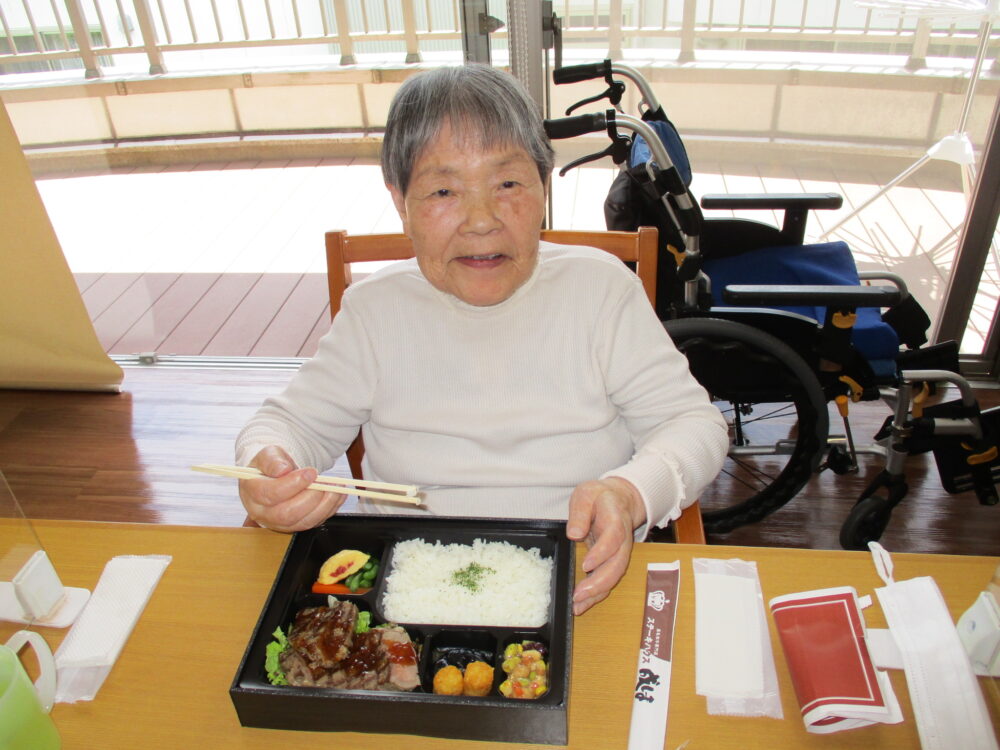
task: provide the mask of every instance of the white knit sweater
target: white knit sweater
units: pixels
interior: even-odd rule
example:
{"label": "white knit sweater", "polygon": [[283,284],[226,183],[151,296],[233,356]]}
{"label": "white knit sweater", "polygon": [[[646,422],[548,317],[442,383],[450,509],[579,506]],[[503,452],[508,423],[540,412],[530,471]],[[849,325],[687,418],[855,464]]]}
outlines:
{"label": "white knit sweater", "polygon": [[[612,475],[628,479],[641,491],[652,524],[663,525],[693,501],[719,471],[728,446],[727,427],[657,319],[638,280],[616,257],[590,248],[560,246],[542,242],[536,271],[509,299],[492,307],[474,307],[434,288],[422,276],[415,261],[397,263],[350,287],[315,357],[305,364],[280,396],[268,399],[237,438],[237,462],[245,466],[265,445],[282,445],[301,467],[330,468],[362,427],[366,447],[365,478],[421,485],[426,507],[422,510],[386,503],[360,503],[363,513],[419,513],[476,517],[565,518],[572,488],[585,480]],[[636,531],[641,539],[649,525]]]}

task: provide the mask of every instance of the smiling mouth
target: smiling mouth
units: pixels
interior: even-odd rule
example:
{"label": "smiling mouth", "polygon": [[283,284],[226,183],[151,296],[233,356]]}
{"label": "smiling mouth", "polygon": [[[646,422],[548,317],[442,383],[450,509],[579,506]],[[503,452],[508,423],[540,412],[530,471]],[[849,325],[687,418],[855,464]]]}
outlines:
{"label": "smiling mouth", "polygon": [[455,259],[462,265],[470,269],[487,270],[495,269],[501,267],[509,257],[502,253],[493,253],[491,254],[485,254],[460,256]]}
{"label": "smiling mouth", "polygon": [[496,253],[492,254],[462,256],[461,260],[478,261],[487,261],[496,260],[504,257],[504,255],[500,253]]}

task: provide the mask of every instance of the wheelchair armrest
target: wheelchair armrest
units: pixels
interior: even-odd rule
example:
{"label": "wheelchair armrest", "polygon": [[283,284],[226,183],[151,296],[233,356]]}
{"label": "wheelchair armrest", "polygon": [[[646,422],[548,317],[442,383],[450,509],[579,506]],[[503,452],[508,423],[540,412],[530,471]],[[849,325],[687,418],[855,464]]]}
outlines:
{"label": "wheelchair armrest", "polygon": [[734,304],[766,306],[790,306],[807,305],[846,308],[871,307],[888,307],[898,302],[901,298],[901,293],[897,288],[878,286],[802,285],[727,285],[722,294],[724,301]]}
{"label": "wheelchair armrest", "polygon": [[707,209],[777,209],[788,210],[837,209],[842,206],[843,197],[835,193],[820,193],[782,194],[716,194],[704,195],[701,200],[701,207]]}
{"label": "wheelchair armrest", "polygon": [[730,195],[716,194],[702,196],[701,207],[707,209],[777,209],[784,210],[784,219],[780,234],[780,244],[799,245],[804,243],[806,222],[809,211],[815,209],[836,209],[842,207],[843,197],[835,193],[818,193],[814,194],[734,194]]}
{"label": "wheelchair armrest", "polygon": [[908,288],[904,279],[897,274],[886,271],[863,271],[858,273],[858,276],[861,281],[872,281],[876,280],[887,281],[893,284],[901,293],[901,299],[906,299],[909,295]]}

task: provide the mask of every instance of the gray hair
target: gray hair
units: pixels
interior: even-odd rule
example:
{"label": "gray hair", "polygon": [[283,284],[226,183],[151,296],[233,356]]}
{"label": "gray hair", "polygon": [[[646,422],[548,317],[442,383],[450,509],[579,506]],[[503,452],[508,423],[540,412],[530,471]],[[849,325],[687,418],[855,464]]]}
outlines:
{"label": "gray hair", "polygon": [[410,77],[401,86],[390,106],[381,154],[382,171],[385,182],[406,194],[414,164],[422,152],[436,137],[446,122],[459,134],[465,145],[484,150],[500,146],[515,146],[523,148],[535,162],[543,184],[547,184],[554,162],[553,150],[544,130],[538,107],[520,83],[510,74],[483,64],[468,64],[464,66],[439,68]]}

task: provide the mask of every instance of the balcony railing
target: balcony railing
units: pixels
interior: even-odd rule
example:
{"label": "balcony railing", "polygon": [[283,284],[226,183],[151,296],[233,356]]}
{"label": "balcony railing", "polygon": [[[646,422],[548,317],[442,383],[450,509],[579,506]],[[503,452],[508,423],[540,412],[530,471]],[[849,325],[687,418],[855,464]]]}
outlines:
{"label": "balcony railing", "polygon": [[[146,71],[154,75],[185,67],[230,68],[245,63],[252,50],[254,68],[289,67],[289,61],[356,64],[362,56],[418,62],[440,53],[461,55],[460,0],[0,0],[0,74],[82,67],[86,78],[100,78],[110,70]],[[693,61],[698,50],[768,51],[781,53],[878,54],[905,57],[907,67],[918,70],[930,58],[975,58],[983,19],[970,15],[958,18],[905,16],[861,7],[852,0],[737,0],[554,0],[554,10],[562,19],[564,44],[570,49],[583,46],[615,58],[636,50],[682,62]],[[505,22],[506,3],[494,1],[491,12]],[[492,36],[499,50],[507,43],[503,29]],[[987,40],[994,53],[1000,34],[997,29]]]}

